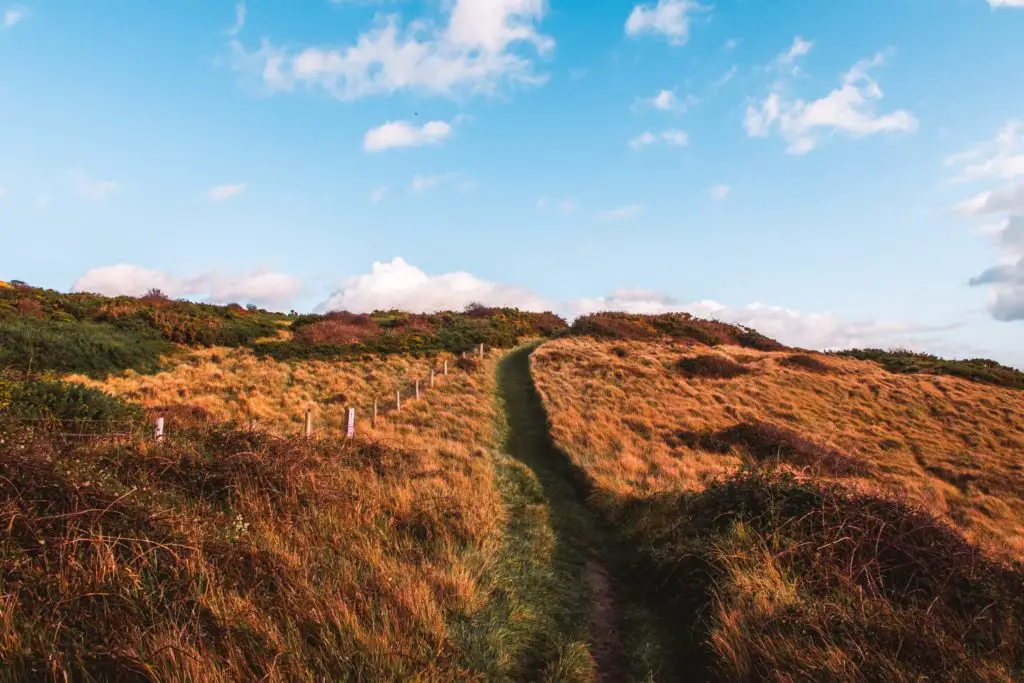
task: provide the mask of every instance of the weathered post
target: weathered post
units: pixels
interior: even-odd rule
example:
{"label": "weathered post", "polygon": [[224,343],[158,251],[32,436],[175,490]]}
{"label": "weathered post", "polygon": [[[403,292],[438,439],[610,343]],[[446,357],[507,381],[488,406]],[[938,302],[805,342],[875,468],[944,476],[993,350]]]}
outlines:
{"label": "weathered post", "polygon": [[479,348],[479,358],[482,359],[484,358],[484,343],[480,343]]}
{"label": "weathered post", "polygon": [[164,417],[158,417],[155,422],[154,434],[154,438],[157,442],[164,440],[164,427],[165,421]]}
{"label": "weathered post", "polygon": [[399,411],[401,410],[401,391],[400,389],[396,391],[396,410]]}
{"label": "weathered post", "polygon": [[313,418],[311,410],[307,410],[305,415],[304,434],[305,438],[311,438],[313,430]]}
{"label": "weathered post", "polygon": [[419,401],[420,395],[420,380],[416,378],[415,383],[415,399]]}
{"label": "weathered post", "polygon": [[435,372],[433,368],[431,366],[429,373],[429,385],[431,388],[434,386],[435,376]]}
{"label": "weathered post", "polygon": [[377,399],[374,399],[373,402],[371,425],[375,429],[377,425],[378,409],[378,403]]}
{"label": "weathered post", "polygon": [[355,408],[350,407],[347,412],[347,421],[346,438],[351,440],[354,436],[355,432]]}
{"label": "weathered post", "polygon": [[448,374],[448,362],[446,358],[443,363],[443,374],[446,375]]}

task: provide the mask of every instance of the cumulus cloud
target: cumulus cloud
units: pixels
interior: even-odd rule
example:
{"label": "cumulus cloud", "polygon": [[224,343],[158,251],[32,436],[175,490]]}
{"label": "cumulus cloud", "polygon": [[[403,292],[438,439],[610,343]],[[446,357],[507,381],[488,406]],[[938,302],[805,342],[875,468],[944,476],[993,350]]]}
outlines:
{"label": "cumulus cloud", "polygon": [[106,180],[91,178],[80,169],[73,169],[67,173],[67,177],[75,193],[83,200],[97,202],[105,200],[117,192],[120,188],[120,182],[113,180]]}
{"label": "cumulus cloud", "polygon": [[1010,213],[1024,215],[1024,182],[994,190],[982,192],[956,205],[955,210],[962,215],[969,216],[987,214]]}
{"label": "cumulus cloud", "polygon": [[634,108],[648,108],[672,113],[678,115],[684,113],[690,107],[697,103],[697,98],[691,95],[681,98],[672,90],[660,90],[656,95],[646,98],[639,98],[635,103]]}
{"label": "cumulus cloud", "polygon": [[1024,215],[1010,217],[993,230],[988,230],[997,253],[997,265],[991,267],[969,281],[971,286],[985,286],[989,288],[990,296],[990,310],[994,318],[1001,321],[1024,321]]}
{"label": "cumulus cloud", "polygon": [[213,187],[207,191],[206,195],[209,200],[215,202],[221,202],[244,193],[247,188],[247,183],[241,182],[239,183],[227,184]]}
{"label": "cumulus cloud", "polygon": [[990,6],[994,9],[1003,7],[1012,8],[1024,8],[1024,0],[988,0]]}
{"label": "cumulus cloud", "polygon": [[365,151],[376,152],[394,148],[413,147],[439,144],[451,136],[453,129],[451,125],[444,121],[430,121],[421,126],[417,126],[406,121],[391,121],[370,130],[365,134],[363,146]]}
{"label": "cumulus cloud", "polygon": [[720,184],[712,187],[710,191],[711,197],[716,201],[723,201],[730,194],[732,189],[730,185]]}
{"label": "cumulus cloud", "polygon": [[658,134],[646,131],[629,141],[629,146],[635,150],[639,150],[657,144],[662,144],[679,147],[688,145],[688,135],[684,131],[677,129],[668,129]]}
{"label": "cumulus cloud", "polygon": [[441,274],[429,274],[398,257],[389,262],[374,262],[370,272],[350,277],[343,282],[340,288],[317,308],[321,310],[345,310],[355,312],[368,312],[378,309],[398,308],[413,312],[429,312],[464,308],[467,304],[475,302],[492,306],[512,306],[527,310],[550,310],[550,304],[537,295],[526,290],[486,281],[466,272],[456,272]]}
{"label": "cumulus cloud", "polygon": [[379,15],[374,26],[359,35],[353,44],[342,47],[306,47],[295,50],[264,40],[258,48],[249,49],[236,39],[231,40],[231,62],[234,69],[253,75],[269,92],[290,92],[300,88],[321,90],[342,101],[406,91],[447,96],[469,93],[494,94],[505,85],[540,85],[547,78],[537,72],[530,54],[546,55],[554,48],[554,40],[538,31],[538,25],[546,13],[546,0],[453,0],[442,4],[446,21],[440,26],[420,19],[403,25],[398,14]]}
{"label": "cumulus cloud", "polygon": [[670,44],[677,45],[685,44],[689,40],[691,16],[693,12],[704,9],[699,3],[689,0],[660,0],[655,4],[637,5],[633,7],[625,25],[626,34],[632,38],[650,34],[662,36],[667,39]]}
{"label": "cumulus cloud", "polygon": [[598,220],[607,221],[622,221],[631,219],[636,217],[643,213],[646,208],[640,204],[632,204],[598,212],[596,216]]}
{"label": "cumulus cloud", "polygon": [[163,271],[122,263],[88,270],[74,284],[74,291],[95,293],[110,296],[139,296],[155,288],[174,298],[191,298],[218,303],[253,303],[263,306],[277,306],[285,304],[295,297],[301,289],[301,281],[292,275],[263,268],[239,276],[216,271],[212,271],[192,277],[178,277]]}
{"label": "cumulus cloud", "polygon": [[[883,98],[884,93],[870,74],[870,70],[884,64],[886,55],[879,53],[872,58],[858,62],[843,75],[841,86],[822,98],[808,101],[788,97],[783,81],[776,81],[769,93],[760,103],[748,105],[744,121],[744,128],[750,137],[768,137],[774,130],[789,143],[786,151],[792,154],[805,154],[817,147],[823,137],[840,133],[857,138],[882,133],[915,132],[918,125],[917,118],[904,109],[882,114],[876,112],[875,104]],[[790,49],[775,60],[779,65],[792,66],[796,59],[810,51],[811,43],[798,38]]]}

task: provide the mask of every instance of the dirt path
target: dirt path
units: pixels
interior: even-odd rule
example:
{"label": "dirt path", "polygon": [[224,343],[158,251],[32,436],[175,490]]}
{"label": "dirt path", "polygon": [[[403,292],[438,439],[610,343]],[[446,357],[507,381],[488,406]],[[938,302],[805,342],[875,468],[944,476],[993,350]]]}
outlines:
{"label": "dirt path", "polygon": [[498,368],[499,391],[505,407],[509,431],[506,445],[508,453],[531,469],[539,482],[550,505],[551,520],[560,556],[573,566],[576,579],[589,585],[589,605],[586,610],[590,614],[591,626],[590,650],[597,667],[597,681],[610,683],[625,680],[623,645],[619,627],[620,617],[616,604],[615,587],[603,560],[598,522],[583,500],[576,480],[578,476],[566,458],[555,446],[549,434],[545,412],[530,375],[529,358],[532,347],[513,350],[501,362]]}

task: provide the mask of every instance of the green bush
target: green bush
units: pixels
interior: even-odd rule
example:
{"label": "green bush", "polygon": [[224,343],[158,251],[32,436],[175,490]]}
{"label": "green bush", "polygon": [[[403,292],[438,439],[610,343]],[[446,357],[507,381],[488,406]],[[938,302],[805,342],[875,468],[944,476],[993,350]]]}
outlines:
{"label": "green bush", "polygon": [[76,321],[66,322],[40,320],[32,318],[0,319],[0,367],[27,372],[49,371],[78,372],[97,377],[130,368],[143,373],[156,370],[160,356],[171,348],[167,343],[157,338],[121,330],[110,325]]}
{"label": "green bush", "polygon": [[141,424],[145,417],[144,410],[139,406],[132,404],[98,390],[86,387],[80,384],[41,379],[0,380],[0,415],[11,418],[58,422],[67,425],[78,423],[134,422]]}
{"label": "green bush", "polygon": [[1024,389],[1024,372],[1002,365],[995,361],[986,359],[951,360],[943,359],[933,355],[902,350],[862,349],[853,349],[835,353],[837,355],[873,361],[889,372],[900,374],[908,374],[915,373],[953,376],[980,383],[1015,389]]}

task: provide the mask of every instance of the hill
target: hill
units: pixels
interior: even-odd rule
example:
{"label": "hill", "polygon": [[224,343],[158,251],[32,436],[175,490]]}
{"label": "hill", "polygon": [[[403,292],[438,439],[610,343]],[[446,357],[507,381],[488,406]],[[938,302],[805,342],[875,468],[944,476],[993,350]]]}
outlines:
{"label": "hill", "polygon": [[[636,680],[1016,680],[1024,669],[1024,403],[1019,373],[988,361],[961,361],[873,350],[827,355],[789,348],[751,329],[681,314],[650,316],[604,313],[566,323],[556,316],[474,306],[460,312],[298,315],[170,300],[155,292],[138,299],[52,292],[16,285],[0,289],[0,519],[7,532],[1,545],[0,680]],[[356,438],[344,438],[346,409],[356,408]],[[153,439],[155,417],[166,419],[163,440]]]}

